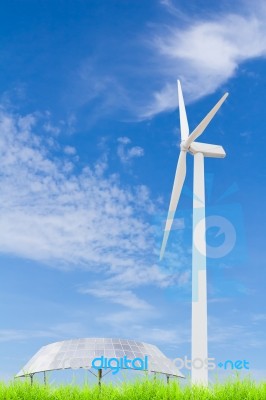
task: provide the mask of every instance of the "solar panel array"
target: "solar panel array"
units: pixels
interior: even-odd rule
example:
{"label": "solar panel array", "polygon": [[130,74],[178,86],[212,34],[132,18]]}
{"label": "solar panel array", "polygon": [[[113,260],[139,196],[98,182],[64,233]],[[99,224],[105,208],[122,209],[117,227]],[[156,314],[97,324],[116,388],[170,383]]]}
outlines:
{"label": "solar panel array", "polygon": [[84,338],[53,343],[49,345],[42,347],[29,361],[20,371],[16,376],[25,376],[34,373],[52,370],[66,369],[69,368],[75,369],[82,368],[90,368],[93,359],[97,357],[114,358],[120,358],[126,356],[129,361],[135,358],[143,358],[148,355],[148,370],[174,376],[184,377],[175,366],[173,362],[164,356],[164,355],[157,347],[153,345],[132,340],[109,338]]}

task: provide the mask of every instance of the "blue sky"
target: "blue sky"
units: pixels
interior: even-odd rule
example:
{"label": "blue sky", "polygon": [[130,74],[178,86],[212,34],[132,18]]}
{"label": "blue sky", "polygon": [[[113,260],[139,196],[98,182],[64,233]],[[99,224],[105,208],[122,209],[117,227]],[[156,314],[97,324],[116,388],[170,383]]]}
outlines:
{"label": "blue sky", "polygon": [[[0,294],[1,321],[0,330],[0,379],[11,378],[42,345],[69,338],[98,336],[132,338],[156,344],[171,358],[190,356],[191,285],[191,221],[192,157],[188,157],[188,174],[165,259],[159,263],[159,253],[179,149],[180,134],[177,107],[176,78],[182,82],[191,131],[227,90],[229,97],[200,140],[223,145],[228,155],[224,160],[206,159],[207,214],[222,216],[231,223],[236,234],[235,247],[220,258],[208,258],[209,326],[209,353],[219,361],[225,358],[249,360],[252,374],[259,379],[264,376],[266,312],[265,307],[265,263],[266,251],[264,241],[265,211],[265,128],[266,8],[264,2],[232,2],[151,0],[143,2],[130,0],[12,1],[1,3],[0,24],[0,115],[0,225],[0,263],[1,267]],[[208,230],[209,246],[222,246],[227,233],[218,234],[215,225]]]}

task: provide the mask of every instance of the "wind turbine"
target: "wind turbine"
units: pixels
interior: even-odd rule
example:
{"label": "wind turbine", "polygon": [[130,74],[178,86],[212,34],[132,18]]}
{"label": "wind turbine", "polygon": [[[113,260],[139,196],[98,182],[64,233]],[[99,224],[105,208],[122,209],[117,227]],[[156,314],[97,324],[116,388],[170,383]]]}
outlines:
{"label": "wind turbine", "polygon": [[208,353],[207,318],[207,287],[206,264],[206,232],[205,209],[204,157],[220,158],[224,158],[226,154],[222,146],[196,142],[195,141],[204,131],[227,97],[229,93],[225,93],[214,107],[193,131],[190,135],[185,106],[180,81],[177,81],[178,87],[178,93],[181,135],[180,153],[177,165],[168,214],[165,227],[163,240],[160,255],[160,261],[163,257],[167,242],[186,175],[186,156],[188,152],[194,156],[193,197],[193,237],[192,260],[192,325],[191,348],[191,378],[192,384],[208,385],[208,371],[207,367]]}

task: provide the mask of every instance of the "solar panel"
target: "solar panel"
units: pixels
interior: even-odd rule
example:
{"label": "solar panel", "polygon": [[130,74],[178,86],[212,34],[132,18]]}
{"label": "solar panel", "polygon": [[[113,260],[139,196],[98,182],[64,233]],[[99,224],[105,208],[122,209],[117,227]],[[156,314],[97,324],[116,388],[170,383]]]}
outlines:
{"label": "solar panel", "polygon": [[[40,372],[58,369],[71,368],[88,368],[92,366],[92,360],[97,357],[116,358],[120,358],[126,356],[128,360],[132,360],[137,357],[144,360],[144,356],[148,356],[148,368],[152,371],[175,376],[184,377],[175,366],[172,361],[165,357],[164,355],[156,346],[136,341],[116,338],[83,338],[53,343],[43,347],[39,350],[19,372],[15,377],[20,377]],[[139,367],[141,362],[135,362],[135,367]]]}

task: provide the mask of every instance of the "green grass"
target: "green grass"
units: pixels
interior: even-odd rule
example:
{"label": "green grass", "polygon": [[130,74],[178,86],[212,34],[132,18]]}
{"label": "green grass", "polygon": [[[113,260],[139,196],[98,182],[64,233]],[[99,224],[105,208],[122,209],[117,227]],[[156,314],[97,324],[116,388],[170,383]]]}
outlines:
{"label": "green grass", "polygon": [[17,381],[9,384],[0,383],[0,399],[7,400],[64,400],[68,399],[79,400],[145,400],[170,400],[175,399],[212,400],[216,399],[233,400],[266,400],[266,382],[256,383],[250,379],[241,380],[236,377],[234,380],[226,382],[222,384],[214,384],[210,388],[192,387],[186,386],[181,388],[177,381],[171,381],[167,386],[163,381],[157,380],[142,380],[132,383],[122,383],[121,385],[103,384],[100,391],[97,385],[92,386],[86,385],[81,387],[76,385],[46,386],[36,383],[31,386],[29,382],[21,382]]}

